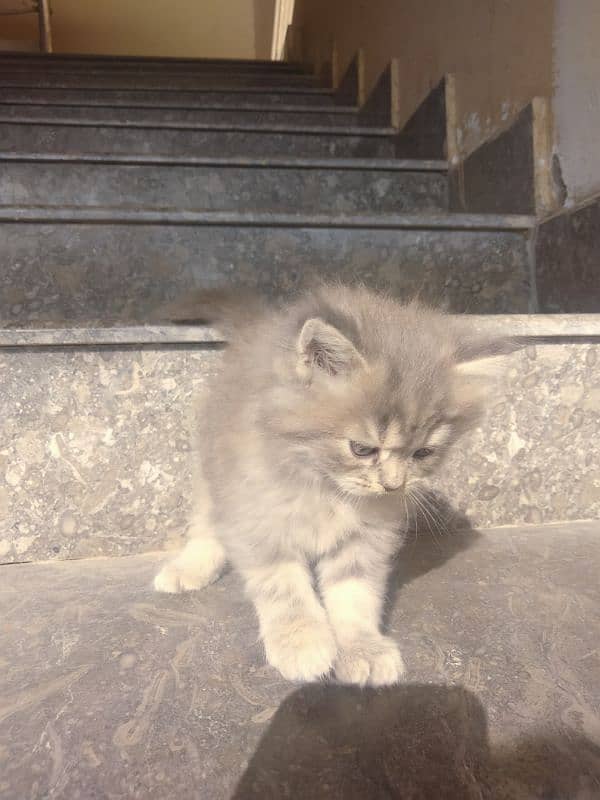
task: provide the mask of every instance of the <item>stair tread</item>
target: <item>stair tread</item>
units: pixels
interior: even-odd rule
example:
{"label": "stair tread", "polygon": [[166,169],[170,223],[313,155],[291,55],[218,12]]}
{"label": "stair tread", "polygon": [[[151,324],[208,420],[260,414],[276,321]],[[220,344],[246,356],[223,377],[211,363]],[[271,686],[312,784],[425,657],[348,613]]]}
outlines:
{"label": "stair tread", "polygon": [[518,215],[442,213],[397,214],[383,213],[374,215],[356,214],[292,214],[214,211],[187,209],[154,208],[148,209],[95,206],[37,206],[0,205],[0,221],[64,221],[97,222],[118,220],[124,222],[138,223],[192,224],[291,227],[352,227],[385,228],[485,230],[528,230],[535,225],[536,218],[532,216]]}
{"label": "stair tread", "polygon": [[251,123],[167,122],[150,122],[133,120],[89,119],[67,118],[59,119],[48,117],[31,118],[27,117],[4,117],[0,116],[0,124],[41,126],[46,125],[56,127],[94,127],[182,130],[237,132],[283,133],[295,135],[310,134],[345,136],[385,137],[396,134],[396,129],[389,127],[363,126],[345,126],[289,125]]}
{"label": "stair tread", "polygon": [[206,111],[249,112],[290,113],[339,114],[358,113],[360,109],[356,106],[336,105],[293,105],[279,104],[275,107],[263,104],[251,104],[240,106],[214,103],[209,105],[184,105],[180,104],[131,102],[123,103],[95,101],[91,99],[86,99],[79,102],[63,102],[60,98],[54,99],[50,98],[30,100],[3,100],[0,87],[0,106],[36,106],[53,107],[57,106],[68,108],[72,107],[111,108],[122,108],[160,110],[173,110],[190,111],[197,110]]}
{"label": "stair tread", "polygon": [[179,155],[83,153],[4,152],[0,151],[0,162],[82,163],[138,165],[175,166],[234,166],[292,168],[377,170],[404,171],[422,171],[445,172],[448,167],[448,161],[431,159],[337,158],[316,158],[277,156],[258,157],[254,156],[245,157],[239,156],[220,157]]}
{"label": "stair tread", "polygon": [[[216,327],[208,325],[151,324],[147,325],[125,325],[121,322],[106,319],[89,322],[84,326],[55,326],[24,328],[0,328],[0,347],[46,347],[155,344],[198,344],[220,342],[225,339]],[[469,320],[478,330],[526,338],[541,339],[595,339],[600,337],[600,313],[594,314],[468,314]]]}
{"label": "stair tread", "polygon": [[[293,686],[265,664],[255,616],[238,577],[232,572],[201,592],[172,596],[154,594],[151,581],[167,553],[1,566],[0,616],[3,620],[3,652],[10,653],[10,666],[0,671],[3,720],[12,734],[5,737],[4,800],[52,794],[58,785],[63,796],[126,796],[195,797],[228,797],[266,797],[285,778],[295,796],[321,797],[324,782],[332,799],[343,796],[336,788],[350,785],[366,798],[379,783],[381,758],[388,763],[387,784],[422,797],[436,782],[459,798],[481,778],[494,796],[505,796],[506,776],[529,798],[556,790],[556,796],[574,797],[584,781],[593,786],[595,766],[592,742],[565,717],[565,703],[590,711],[600,693],[600,673],[593,664],[600,627],[598,521],[459,532],[439,539],[422,534],[404,548],[395,578],[402,595],[391,604],[388,632],[400,644],[409,669],[409,683],[372,693],[334,685]],[[470,770],[454,771],[457,734]],[[448,686],[449,676],[462,675],[465,669],[475,676],[467,686]],[[375,758],[365,746],[365,730],[377,744]],[[531,733],[550,730],[560,744]],[[453,647],[445,660],[436,642]],[[551,659],[541,643],[552,640]],[[329,743],[324,759],[322,737]],[[121,749],[127,758],[111,756]]]}

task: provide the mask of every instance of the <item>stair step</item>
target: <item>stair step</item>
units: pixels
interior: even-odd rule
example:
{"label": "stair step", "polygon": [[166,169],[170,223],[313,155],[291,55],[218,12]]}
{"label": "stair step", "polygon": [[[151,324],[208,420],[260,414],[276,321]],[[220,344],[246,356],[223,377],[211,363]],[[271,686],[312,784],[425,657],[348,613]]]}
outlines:
{"label": "stair step", "polygon": [[210,210],[303,213],[385,213],[447,210],[448,204],[445,162],[360,161],[283,159],[154,159],[142,156],[134,160],[126,156],[109,160],[101,156],[65,158],[36,154],[17,156],[0,153],[0,205],[76,205],[145,208],[163,208],[166,197],[172,207]]}
{"label": "stair step", "polygon": [[419,293],[423,298],[453,310],[488,313],[528,311],[530,304],[528,241],[532,218],[437,214],[318,215],[214,212],[175,209],[147,210],[82,207],[5,207],[0,207],[0,249],[8,266],[0,290],[0,320],[6,325],[34,325],[39,321],[79,324],[107,317],[148,323],[160,303],[195,286],[239,284],[254,287],[270,295],[291,294],[316,277],[338,278],[388,289],[402,296]]}
{"label": "stair step", "polygon": [[333,105],[335,101],[334,93],[327,89],[300,90],[239,89],[230,88],[220,91],[204,89],[163,89],[159,90],[143,89],[103,89],[86,87],[40,88],[31,87],[26,85],[4,86],[0,83],[0,100],[5,103],[17,102],[48,103],[64,103],[84,106],[93,104],[116,105],[179,106],[184,105],[190,108],[221,107],[262,107],[266,106],[287,107],[301,106],[307,109]]}
{"label": "stair step", "polygon": [[6,101],[0,99],[0,117],[5,119],[19,118],[29,120],[50,119],[60,121],[64,118],[94,120],[103,120],[107,118],[118,122],[159,123],[179,123],[220,124],[232,126],[253,124],[282,126],[358,126],[366,124],[364,118],[360,116],[357,110],[331,106],[316,107],[292,106],[273,107],[257,105],[236,108],[224,105],[208,107],[192,107],[184,105],[166,105],[160,106],[149,104],[127,105],[111,105],[96,103],[80,104],[38,103]]}
{"label": "stair step", "polygon": [[[0,410],[3,468],[0,472],[0,495],[12,500],[0,522],[3,561],[14,561],[139,553],[177,542],[184,530],[192,495],[192,457],[188,448],[206,377],[220,364],[219,332],[212,329],[161,326],[134,328],[0,331],[0,371],[3,377]],[[511,356],[506,390],[500,393],[483,424],[453,451],[441,477],[434,483],[477,526],[599,517],[600,499],[596,484],[600,468],[600,451],[588,444],[600,436],[600,408],[595,364],[600,356],[600,315],[537,317],[502,315],[490,318],[473,317],[475,326],[526,337],[529,346]],[[74,274],[63,273],[63,279],[73,287]],[[55,269],[50,254],[48,268]]]}
{"label": "stair step", "polygon": [[192,154],[210,156],[291,155],[311,157],[370,157],[389,158],[395,155],[394,129],[369,127],[344,128],[321,126],[310,127],[243,125],[235,126],[214,124],[172,123],[153,124],[107,120],[64,119],[59,121],[42,119],[38,120],[0,119],[0,147],[1,151],[62,153],[66,152]]}
{"label": "stair step", "polygon": [[18,85],[33,87],[67,88],[76,87],[118,89],[183,89],[194,90],[202,88],[215,91],[231,87],[236,88],[297,89],[310,90],[320,87],[320,81],[313,75],[286,72],[282,73],[247,72],[232,73],[225,71],[202,72],[193,74],[184,71],[172,72],[120,71],[97,71],[84,68],[80,70],[67,69],[63,71],[47,71],[43,68],[39,70],[17,70],[5,69],[0,74],[0,84],[8,87]]}
{"label": "stair step", "polygon": [[170,69],[221,69],[226,71],[237,70],[271,70],[275,72],[304,72],[305,68],[302,64],[293,62],[253,59],[203,58],[187,58],[175,57],[100,55],[94,54],[70,54],[60,53],[44,54],[13,52],[1,52],[0,57],[0,66],[13,65],[27,69],[38,66],[45,69],[79,67],[96,67],[106,69],[128,67],[150,70],[155,69],[159,70]]}

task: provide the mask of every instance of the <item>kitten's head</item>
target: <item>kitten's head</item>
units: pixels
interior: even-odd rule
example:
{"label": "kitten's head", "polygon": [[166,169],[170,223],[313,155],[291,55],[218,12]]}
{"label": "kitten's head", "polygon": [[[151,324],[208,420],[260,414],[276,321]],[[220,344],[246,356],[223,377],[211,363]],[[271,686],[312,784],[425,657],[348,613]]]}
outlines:
{"label": "kitten's head", "polygon": [[476,423],[484,406],[502,347],[496,342],[482,341],[469,335],[469,329],[442,314],[413,304],[404,306],[371,293],[345,290],[345,296],[333,298],[325,292],[325,302],[316,305],[320,315],[296,320],[293,373],[274,390],[271,423],[290,444],[289,451],[303,466],[313,470],[345,494],[372,495],[404,490],[436,470],[457,438]]}

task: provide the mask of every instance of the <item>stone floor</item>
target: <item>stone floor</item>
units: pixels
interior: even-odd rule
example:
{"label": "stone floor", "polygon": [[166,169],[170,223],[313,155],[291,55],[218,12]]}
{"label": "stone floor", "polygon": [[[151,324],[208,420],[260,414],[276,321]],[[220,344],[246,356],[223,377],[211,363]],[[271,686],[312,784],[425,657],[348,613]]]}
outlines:
{"label": "stone floor", "polygon": [[401,644],[410,671],[405,685],[379,691],[365,691],[329,684],[300,687],[288,684],[264,663],[254,617],[233,574],[196,596],[160,596],[151,591],[151,577],[165,554],[0,566],[0,797],[4,800],[132,798],[154,799],[297,798],[338,800],[472,798],[587,800],[600,797],[600,523],[578,523],[451,534],[439,540],[422,534],[406,546],[397,573],[398,589],[389,613],[389,629]]}

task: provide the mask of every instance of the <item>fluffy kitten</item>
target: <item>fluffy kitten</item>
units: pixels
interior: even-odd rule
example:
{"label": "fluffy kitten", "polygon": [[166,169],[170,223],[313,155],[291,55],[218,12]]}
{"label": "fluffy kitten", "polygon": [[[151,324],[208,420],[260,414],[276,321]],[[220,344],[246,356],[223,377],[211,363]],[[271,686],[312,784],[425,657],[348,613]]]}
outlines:
{"label": "fluffy kitten", "polygon": [[324,286],[281,308],[204,296],[179,316],[217,322],[226,330],[231,341],[207,399],[202,432],[203,470],[208,496],[199,503],[186,548],[155,577],[156,590],[168,592],[199,589],[217,578],[227,559],[236,567],[256,608],[268,661],[289,680],[310,681],[334,671],[340,681],[377,686],[396,683],[406,668],[394,640],[379,631],[382,603],[391,562],[402,542],[401,529],[411,488],[435,471],[456,439],[476,422],[484,404],[489,367],[503,346],[474,336],[466,319],[456,320],[412,302],[404,305],[359,287]]}

